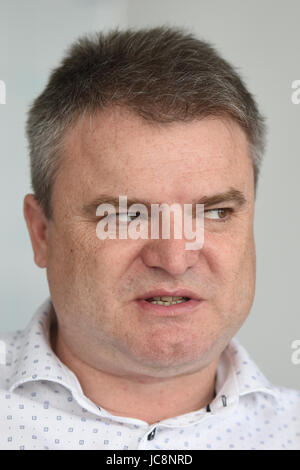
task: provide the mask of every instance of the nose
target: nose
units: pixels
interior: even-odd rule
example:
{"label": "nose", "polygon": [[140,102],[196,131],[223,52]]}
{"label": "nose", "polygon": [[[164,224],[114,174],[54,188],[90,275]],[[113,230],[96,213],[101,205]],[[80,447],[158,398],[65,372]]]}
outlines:
{"label": "nose", "polygon": [[190,268],[196,264],[199,258],[199,250],[186,250],[186,239],[176,239],[159,239],[150,241],[142,248],[141,257],[145,265],[151,268],[159,268],[174,276],[182,275]]}

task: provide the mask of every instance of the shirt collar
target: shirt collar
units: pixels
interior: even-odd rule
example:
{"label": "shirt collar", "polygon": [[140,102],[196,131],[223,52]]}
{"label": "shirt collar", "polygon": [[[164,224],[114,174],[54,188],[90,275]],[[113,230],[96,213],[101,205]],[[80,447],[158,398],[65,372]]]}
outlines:
{"label": "shirt collar", "polygon": [[[227,347],[224,352],[224,359],[228,357],[231,367],[230,374],[234,375],[236,379],[239,396],[244,396],[251,393],[255,393],[259,392],[271,395],[276,399],[280,396],[275,388],[264,375],[243,346],[239,342],[237,338],[233,338]],[[220,372],[217,383],[221,388],[222,378],[221,369]],[[223,380],[224,387],[230,376]]]}
{"label": "shirt collar", "polygon": [[[70,390],[72,394],[83,398],[83,392],[80,384],[74,373],[60,361],[51,348],[50,339],[50,325],[56,320],[54,308],[50,297],[38,308],[25,330],[17,332],[18,345],[16,348],[17,356],[13,358],[12,371],[9,382],[9,391],[12,392],[16,387],[21,386],[27,382],[38,381],[50,381],[61,384]],[[218,364],[215,388],[216,396],[210,404],[210,409],[213,414],[220,411],[224,413],[238,404],[240,397],[253,393],[264,393],[270,395],[274,398],[278,398],[278,393],[263,374],[244,348],[237,339],[233,338],[222,353]],[[85,397],[86,403],[90,401],[90,406],[95,412],[96,405]],[[38,359],[36,353],[37,348],[39,352]]]}
{"label": "shirt collar", "polygon": [[242,397],[252,394],[261,393],[268,395],[276,400],[280,397],[276,389],[263,374],[244,347],[239,342],[236,337],[232,339],[221,355],[218,365],[215,388],[216,396],[210,404],[212,414],[225,415],[237,406]]}
{"label": "shirt collar", "polygon": [[[66,387],[72,391],[82,392],[81,387],[78,380],[73,372],[60,361],[53,351],[50,342],[50,327],[52,322],[56,321],[56,317],[50,297],[48,297],[35,313],[25,330],[17,332],[15,340],[19,344],[15,349],[17,356],[13,358],[12,371],[9,386],[9,392],[13,391],[15,388],[28,382],[37,381],[52,381],[60,384]],[[37,349],[38,351],[38,360],[37,357]]]}

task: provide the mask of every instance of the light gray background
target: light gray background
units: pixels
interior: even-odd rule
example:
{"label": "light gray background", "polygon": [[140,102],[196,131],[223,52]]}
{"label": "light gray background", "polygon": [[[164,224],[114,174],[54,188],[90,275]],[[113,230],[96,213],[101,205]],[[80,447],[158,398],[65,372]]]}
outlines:
{"label": "light gray background", "polygon": [[30,242],[22,212],[23,198],[30,189],[28,156],[24,132],[25,115],[29,105],[44,87],[50,70],[55,67],[69,44],[81,34],[99,30],[107,30],[114,26],[135,27],[167,24],[187,27],[199,37],[211,41],[226,58],[238,67],[250,90],[256,97],[263,113],[268,118],[269,142],[260,180],[256,205],[255,228],[257,252],[257,284],[255,301],[249,317],[237,336],[272,382],[294,388],[300,389],[300,367],[291,363],[291,342],[300,337],[299,280],[300,252],[298,244],[300,237],[299,206],[300,186],[299,182],[300,160],[300,106],[291,103],[291,82],[300,78],[300,23],[300,2],[296,0],[184,0],[45,0],[0,0],[0,79],[7,83],[7,104],[0,105],[1,185],[0,208],[1,212],[0,331],[7,331],[24,328],[35,310],[48,295],[46,272],[35,266]]}

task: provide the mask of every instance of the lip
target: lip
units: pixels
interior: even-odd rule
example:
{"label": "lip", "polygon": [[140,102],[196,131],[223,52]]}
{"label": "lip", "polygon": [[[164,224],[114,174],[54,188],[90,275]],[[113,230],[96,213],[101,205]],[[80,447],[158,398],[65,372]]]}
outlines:
{"label": "lip", "polygon": [[197,301],[203,300],[196,293],[191,290],[184,288],[178,288],[175,290],[168,289],[162,288],[158,288],[147,292],[137,299],[140,300],[145,300],[152,297],[163,296],[177,296],[188,297],[193,300],[199,300]]}
{"label": "lip", "polygon": [[[180,289],[172,290],[162,289],[158,289],[152,290],[146,293],[141,297],[136,300],[137,304],[144,313],[150,314],[155,316],[166,317],[176,317],[181,315],[190,314],[199,307],[199,306],[204,300],[192,291],[188,289]],[[177,296],[188,297],[191,299],[182,303],[166,306],[155,304],[149,303],[146,299],[151,297],[155,297],[158,296]]]}

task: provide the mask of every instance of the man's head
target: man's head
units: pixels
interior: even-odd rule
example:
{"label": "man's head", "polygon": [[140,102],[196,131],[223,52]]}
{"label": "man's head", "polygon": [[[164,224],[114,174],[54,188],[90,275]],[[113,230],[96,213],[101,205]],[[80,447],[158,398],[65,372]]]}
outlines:
{"label": "man's head", "polygon": [[[35,197],[26,195],[24,209],[38,267],[46,267],[51,296],[57,315],[61,337],[70,350],[82,360],[93,367],[123,375],[168,376],[196,371],[205,366],[219,354],[247,317],[253,301],[255,282],[255,252],[253,226],[255,193],[264,140],[264,124],[253,99],[232,67],[217,55],[211,46],[181,31],[168,28],[156,28],[148,30],[114,32],[91,39],[84,39],[75,44],[59,68],[54,71],[45,90],[31,108],[27,126],[31,156],[32,183]],[[97,216],[93,202],[105,195],[117,198],[122,194],[133,200],[152,203],[187,204],[227,192],[240,197],[205,206],[205,235],[203,249],[191,251],[185,250],[185,240],[142,240],[99,240],[96,235]],[[146,293],[161,288],[168,290],[187,288],[204,300],[189,314],[171,318],[151,316],[141,309],[137,300]],[[229,208],[224,219],[218,217],[220,208]]]}

